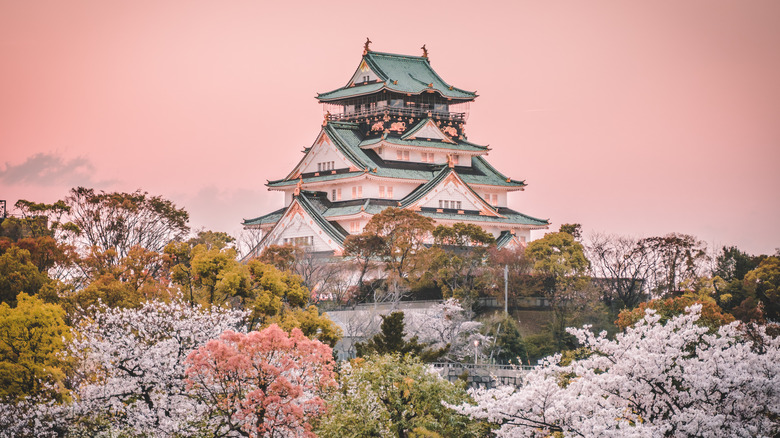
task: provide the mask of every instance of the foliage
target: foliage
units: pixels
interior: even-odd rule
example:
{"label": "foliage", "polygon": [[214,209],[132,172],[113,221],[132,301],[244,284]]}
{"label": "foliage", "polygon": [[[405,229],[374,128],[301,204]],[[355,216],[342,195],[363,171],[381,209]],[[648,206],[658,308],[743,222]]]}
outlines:
{"label": "foliage", "polygon": [[499,318],[495,318],[485,325],[483,332],[494,340],[491,346],[491,358],[497,363],[504,364],[525,365],[530,365],[526,347],[517,322],[515,319],[507,315],[503,315]]}
{"label": "foliage", "polygon": [[453,404],[468,403],[469,399],[461,385],[451,384],[430,370],[416,358],[395,354],[356,359],[343,366],[340,375],[340,389],[328,398],[329,411],[317,428],[317,435],[324,438],[347,437],[353,438],[366,437],[482,437],[487,435],[487,429],[484,424],[476,423],[444,406],[443,401]]}
{"label": "foliage", "polygon": [[424,259],[420,255],[433,229],[433,220],[409,210],[390,207],[373,216],[364,229],[364,233],[372,234],[382,239],[382,247],[376,251],[385,263],[385,270],[390,278],[388,282],[391,294],[399,299],[403,288],[407,287],[409,276],[416,273],[420,269]]}
{"label": "foliage", "polygon": [[566,223],[560,225],[559,232],[567,233],[572,236],[575,240],[580,241],[582,237],[582,228],[581,224],[577,223]]}
{"label": "foliage", "polygon": [[459,412],[501,425],[496,435],[500,437],[544,437],[556,433],[568,436],[596,437],[609,436],[729,437],[736,436],[772,436],[780,432],[778,394],[780,390],[780,338],[769,336],[766,327],[752,327],[750,340],[737,323],[721,326],[715,334],[698,324],[700,305],[693,305],[688,313],[671,318],[665,325],[660,323],[661,316],[649,310],[643,319],[612,340],[584,329],[571,331],[591,354],[582,355],[568,365],[555,364],[561,357],[553,358],[542,368],[528,374],[520,388],[507,387],[471,392],[478,406],[464,404],[457,408]]}
{"label": "foliage", "polygon": [[649,249],[640,239],[624,236],[600,234],[595,234],[589,237],[585,246],[587,256],[591,263],[591,268],[594,278],[594,284],[603,291],[605,303],[618,311],[624,308],[632,309],[646,298],[646,284],[651,278],[656,267],[653,255]]}
{"label": "foliage", "polygon": [[728,282],[735,280],[742,280],[748,272],[756,268],[766,256],[752,256],[742,251],[734,246],[728,247],[724,246],[716,258],[716,264],[712,274],[714,278],[716,276]]}
{"label": "foliage", "polygon": [[216,307],[205,309],[198,306],[192,307],[177,298],[169,303],[154,301],[143,303],[139,309],[110,308],[104,305],[91,317],[79,321],[78,333],[69,349],[79,361],[76,378],[75,411],[89,424],[96,425],[107,422],[115,429],[129,429],[138,434],[169,435],[191,430],[190,424],[207,408],[193,400],[186,392],[185,375],[185,359],[190,352],[227,330],[241,327],[245,313]]}
{"label": "foliage", "polygon": [[39,299],[22,292],[17,296],[18,304],[12,309],[7,303],[0,303],[0,401],[15,403],[27,397],[39,398],[61,402],[68,399],[68,392],[64,385],[67,360],[62,354],[64,350],[64,344],[70,337],[70,329],[65,325],[63,309],[58,305],[46,303]]}
{"label": "foliage", "polygon": [[710,259],[707,255],[705,243],[690,235],[671,233],[664,236],[645,238],[640,241],[644,251],[648,251],[652,258],[653,274],[651,282],[652,288],[658,296],[679,291],[682,281],[693,280],[700,276],[705,268],[704,264]]}
{"label": "foliage", "polygon": [[427,262],[425,275],[431,277],[442,290],[444,297],[451,298],[457,298],[471,305],[493,282],[491,274],[485,266],[489,247],[495,244],[495,240],[491,234],[484,231],[481,227],[472,224],[456,223],[451,227],[440,225],[433,230],[434,246],[424,251]]}
{"label": "foliage", "polygon": [[720,326],[734,322],[734,317],[727,313],[723,313],[722,309],[712,300],[702,300],[697,297],[691,296],[681,296],[677,297],[664,299],[657,299],[642,303],[636,308],[632,310],[627,309],[621,312],[615,323],[622,331],[642,320],[645,316],[647,309],[651,309],[660,317],[659,321],[662,325],[674,317],[684,314],[687,308],[695,304],[701,305],[700,315],[696,324],[706,327],[712,332],[716,332]]}
{"label": "foliage", "polygon": [[182,238],[189,230],[187,223],[190,215],[183,209],[177,208],[174,203],[159,196],[151,196],[146,192],[137,191],[132,193],[110,192],[97,192],[93,189],[79,187],[72,189],[65,202],[69,208],[69,219],[76,228],[75,241],[82,248],[97,247],[98,252],[116,251],[117,259],[125,258],[132,247],[139,246],[149,251],[160,252],[171,241]]}
{"label": "foliage", "polygon": [[427,349],[428,345],[419,343],[417,335],[406,340],[404,316],[404,312],[394,312],[388,315],[381,315],[382,321],[380,328],[380,332],[364,343],[358,343],[355,345],[358,357],[362,357],[377,354],[381,355],[395,353],[403,355],[410,354],[418,356],[425,362],[433,362],[439,358],[447,352],[449,345],[435,349]]}
{"label": "foliage", "polygon": [[280,315],[267,319],[268,324],[276,324],[286,332],[290,332],[294,329],[299,329],[306,336],[311,339],[316,339],[325,344],[333,348],[341,337],[342,331],[327,315],[320,313],[316,306],[312,305],[307,308],[297,308],[286,310]]}
{"label": "foliage", "polygon": [[773,256],[765,258],[756,268],[745,275],[744,281],[745,287],[750,294],[755,296],[757,301],[761,303],[764,316],[768,321],[780,321],[780,257]]}
{"label": "foliage", "polygon": [[189,390],[206,408],[200,430],[212,436],[227,436],[232,432],[251,437],[266,437],[279,436],[314,437],[310,422],[322,414],[325,407],[321,396],[337,385],[333,379],[331,349],[320,342],[307,339],[300,330],[294,328],[289,336],[274,324],[261,331],[245,334],[227,331],[190,354],[187,360],[187,381]]}
{"label": "foliage", "polygon": [[0,256],[0,302],[6,303],[12,307],[16,306],[17,296],[21,293],[25,293],[29,295],[37,294],[43,286],[51,281],[45,273],[40,272],[38,268],[32,263],[31,259],[30,252],[15,245],[10,245]]}
{"label": "foliage", "polygon": [[543,276],[543,291],[553,311],[552,332],[553,338],[559,351],[567,348],[570,340],[565,331],[566,326],[591,309],[598,300],[596,292],[585,275],[589,266],[589,262],[585,255],[583,246],[567,233],[560,232],[547,234],[542,238],[529,243],[526,249],[526,254],[533,263],[535,274]]}
{"label": "foliage", "polygon": [[473,321],[473,312],[469,309],[464,309],[458,301],[451,298],[422,312],[410,312],[404,316],[408,322],[407,331],[410,335],[418,338],[419,342],[426,344],[433,350],[446,350],[445,358],[451,360],[461,360],[474,353],[473,342],[478,341],[480,345],[485,345],[490,341],[479,333],[482,323]]}

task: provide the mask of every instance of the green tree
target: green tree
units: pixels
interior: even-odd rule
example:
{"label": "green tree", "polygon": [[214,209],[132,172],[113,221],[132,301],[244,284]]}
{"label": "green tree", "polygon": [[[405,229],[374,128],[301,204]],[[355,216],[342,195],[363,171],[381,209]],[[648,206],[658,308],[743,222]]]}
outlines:
{"label": "green tree", "polygon": [[568,223],[560,225],[559,231],[565,233],[570,234],[575,240],[580,241],[582,238],[582,228],[581,224],[577,223]]}
{"label": "green tree", "polygon": [[406,341],[404,313],[399,311],[391,313],[388,315],[381,315],[382,321],[380,328],[380,332],[364,343],[357,343],[355,346],[358,357],[363,357],[375,354],[383,355],[395,353],[403,355],[410,354],[420,357],[424,362],[432,362],[446,354],[448,347],[433,350],[427,349],[427,345],[419,343],[417,335]]}
{"label": "green tree", "polygon": [[424,258],[420,256],[425,247],[425,243],[433,230],[433,220],[409,210],[390,207],[373,216],[364,229],[364,233],[372,234],[381,238],[384,248],[378,252],[385,264],[385,270],[388,275],[387,283],[391,293],[396,299],[400,299],[402,292],[408,288],[409,277],[418,273],[424,263]]}
{"label": "green tree", "polygon": [[21,293],[25,293],[29,295],[37,294],[43,286],[51,282],[45,273],[40,272],[36,266],[32,263],[30,252],[15,245],[10,245],[0,256],[0,302],[6,303],[12,307],[16,306],[17,296]]}
{"label": "green tree", "polygon": [[366,359],[356,359],[342,368],[339,378],[341,387],[328,398],[329,412],[316,428],[317,435],[324,438],[337,437],[357,438],[368,437],[406,438],[439,437],[483,437],[488,435],[489,428],[483,423],[475,422],[445,406],[444,402],[451,404],[470,403],[469,398],[462,384],[453,384],[430,372],[420,360],[410,356],[390,354],[373,356]]}
{"label": "green tree", "polygon": [[717,276],[728,282],[735,280],[742,280],[748,272],[756,268],[767,256],[752,256],[742,251],[734,246],[728,247],[724,246],[716,258],[716,264],[713,272],[713,276]]}
{"label": "green tree", "polygon": [[553,317],[552,327],[553,335],[559,350],[566,348],[569,337],[564,330],[571,323],[574,316],[584,311],[598,301],[598,297],[588,280],[586,274],[589,267],[589,262],[585,255],[583,246],[570,234],[561,232],[547,234],[542,238],[529,243],[526,249],[526,254],[534,264],[534,272],[544,277],[544,291],[552,309]]}
{"label": "green tree", "polygon": [[428,262],[424,276],[430,276],[441,289],[445,298],[458,298],[468,306],[473,305],[480,294],[484,294],[489,287],[494,282],[491,273],[485,266],[489,248],[495,245],[495,240],[491,234],[486,232],[480,227],[472,224],[457,223],[450,227],[439,225],[433,230],[434,246],[424,251],[424,258]]}
{"label": "green tree", "polygon": [[515,319],[509,316],[502,316],[504,317],[494,319],[483,325],[483,333],[488,336],[494,339],[491,349],[491,356],[497,363],[518,365],[529,364],[529,359],[525,344],[521,335],[518,323]]}
{"label": "green tree", "polygon": [[17,296],[18,304],[14,309],[5,303],[0,303],[0,400],[15,402],[29,396],[34,396],[61,402],[68,399],[68,392],[64,386],[66,361],[60,354],[64,349],[64,344],[70,337],[70,332],[64,321],[64,311],[60,306],[44,302],[23,292]]}
{"label": "green tree", "polygon": [[744,287],[748,293],[748,299],[751,297],[760,304],[763,315],[766,320],[775,322],[780,321],[780,257],[772,256],[763,260],[757,267],[746,274],[744,278]]}

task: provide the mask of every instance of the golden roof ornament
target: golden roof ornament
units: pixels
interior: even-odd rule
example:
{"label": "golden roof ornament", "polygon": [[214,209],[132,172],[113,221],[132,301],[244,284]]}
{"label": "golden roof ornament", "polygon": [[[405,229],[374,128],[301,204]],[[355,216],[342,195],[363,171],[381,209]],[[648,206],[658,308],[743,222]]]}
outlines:
{"label": "golden roof ornament", "polygon": [[364,48],[363,55],[365,55],[369,52],[371,51],[369,46],[372,42],[367,36],[366,41],[364,44]]}
{"label": "golden roof ornament", "polygon": [[447,163],[449,168],[454,168],[455,164],[453,159],[452,154],[447,154]]}
{"label": "golden roof ornament", "polygon": [[326,126],[331,115],[329,111],[327,111],[324,117],[324,119],[322,125],[322,126]]}
{"label": "golden roof ornament", "polygon": [[424,58],[428,58],[428,51],[425,44],[420,48],[423,50],[423,54],[422,57]]}
{"label": "golden roof ornament", "polygon": [[303,181],[301,176],[299,180],[296,185],[296,187],[294,191],[294,196],[299,196],[301,192],[302,188]]}

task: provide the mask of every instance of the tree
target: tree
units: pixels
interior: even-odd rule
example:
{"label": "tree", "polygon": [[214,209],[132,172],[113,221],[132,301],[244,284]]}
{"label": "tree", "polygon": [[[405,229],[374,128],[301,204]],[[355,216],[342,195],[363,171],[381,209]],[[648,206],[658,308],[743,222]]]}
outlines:
{"label": "tree", "polygon": [[742,280],[748,272],[756,268],[759,264],[767,256],[752,256],[740,250],[734,246],[729,247],[723,246],[720,252],[716,258],[716,264],[712,274],[713,276],[717,276],[728,282],[735,280]]}
{"label": "tree", "polygon": [[488,344],[492,347],[490,357],[498,363],[520,365],[526,364],[530,365],[528,355],[517,321],[508,315],[494,319],[485,325],[483,332],[494,341]]}
{"label": "tree", "polygon": [[359,273],[357,280],[357,289],[362,294],[373,293],[376,286],[376,282],[367,282],[367,275],[371,272],[377,271],[379,263],[378,262],[386,253],[387,247],[383,238],[374,233],[365,231],[360,234],[347,236],[344,242],[344,257],[349,259],[351,258],[356,266]]}
{"label": "tree", "polygon": [[373,216],[364,229],[364,233],[369,233],[381,237],[384,246],[379,253],[385,264],[385,269],[388,276],[387,281],[388,291],[393,300],[398,301],[408,289],[409,276],[417,272],[421,267],[424,261],[420,254],[425,247],[425,243],[433,230],[433,220],[409,210],[390,207]]}
{"label": "tree", "polygon": [[299,329],[293,329],[289,336],[274,324],[261,331],[245,334],[227,331],[190,354],[187,360],[188,367],[186,372],[189,392],[206,407],[200,430],[212,436],[228,436],[269,437],[276,436],[317,437],[311,431],[311,421],[324,413],[325,407],[322,396],[337,385],[333,378],[331,349],[320,342],[307,339]]}
{"label": "tree", "polygon": [[146,192],[137,191],[132,193],[110,192],[96,192],[92,189],[78,187],[72,189],[65,202],[69,208],[69,219],[76,228],[75,239],[76,246],[85,249],[95,247],[97,252],[104,253],[110,250],[116,251],[117,260],[125,257],[133,246],[139,246],[147,250],[160,253],[169,242],[183,238],[189,230],[187,223],[190,215],[183,209],[177,208],[174,203],[159,196],[151,196]]}
{"label": "tree", "polygon": [[429,369],[415,357],[393,354],[353,360],[342,367],[340,374],[340,388],[328,398],[329,411],[317,428],[317,435],[324,438],[346,437],[350,438],[369,437],[405,438],[420,437],[487,437],[487,426],[471,421],[466,417],[444,406],[442,402],[454,404],[467,403],[469,399],[462,385],[451,384]]}
{"label": "tree", "polygon": [[432,362],[436,360],[446,353],[450,345],[446,345],[435,349],[427,349],[428,345],[419,343],[417,335],[408,339],[405,331],[404,312],[394,312],[388,315],[381,315],[382,321],[380,328],[380,332],[364,343],[358,343],[355,345],[358,357],[363,357],[375,354],[391,354],[395,353],[403,355],[408,354],[419,356],[424,362]]}
{"label": "tree", "polygon": [[14,309],[5,303],[0,303],[0,402],[13,404],[29,397],[60,402],[68,400],[69,396],[65,384],[65,370],[68,365],[67,358],[63,357],[64,345],[70,337],[70,329],[65,325],[63,309],[59,305],[46,303],[39,299],[22,292],[17,297],[18,303]]}
{"label": "tree", "polygon": [[603,334],[597,336],[586,330],[570,329],[584,348],[581,357],[566,365],[559,364],[560,356],[552,357],[544,367],[527,374],[521,387],[506,387],[472,392],[477,406],[462,404],[458,412],[501,425],[495,434],[500,437],[539,437],[553,434],[588,437],[615,436],[717,437],[754,436],[770,437],[780,432],[778,394],[780,390],[780,338],[767,335],[767,327],[754,327],[750,337],[738,323],[721,326],[714,335],[698,324],[700,306],[694,304],[686,314],[673,317],[665,325],[659,322],[660,316],[649,310],[644,319],[611,340]]}
{"label": "tree", "polygon": [[600,289],[604,291],[604,299],[607,304],[618,310],[625,308],[632,309],[645,299],[645,284],[652,276],[656,267],[652,253],[646,245],[642,244],[640,240],[630,237],[614,235],[595,234],[589,237],[585,246],[587,257],[591,263],[591,268],[594,278],[594,284]]}
{"label": "tree", "polygon": [[415,312],[405,315],[408,321],[407,332],[418,339],[422,344],[428,344],[430,349],[447,351],[446,357],[452,360],[462,360],[466,357],[473,354],[473,341],[478,341],[480,345],[486,345],[489,339],[479,333],[482,323],[472,320],[473,312],[469,309],[464,309],[458,301],[451,298],[420,313]]}
{"label": "tree", "polygon": [[481,227],[472,224],[456,223],[451,227],[440,225],[433,230],[434,246],[426,251],[424,258],[428,260],[426,275],[430,275],[442,290],[444,296],[448,298],[452,297],[460,299],[470,306],[475,302],[477,297],[487,289],[493,282],[490,272],[484,267],[489,248],[495,244],[495,240],[491,234],[484,231]]}
{"label": "tree", "polygon": [[575,240],[580,241],[582,238],[582,228],[581,224],[577,223],[567,223],[561,225],[559,229],[559,233],[560,232],[566,233],[572,236]]}
{"label": "tree", "polygon": [[686,309],[695,304],[701,306],[700,315],[696,323],[707,328],[712,332],[716,332],[722,325],[728,324],[734,321],[734,317],[727,313],[723,313],[723,310],[715,303],[713,299],[705,300],[701,300],[697,296],[685,296],[662,299],[657,299],[642,303],[636,308],[631,310],[627,309],[621,311],[615,324],[622,330],[634,325],[645,317],[647,309],[651,309],[660,317],[659,323],[664,324],[671,319],[685,313]]}
{"label": "tree", "polygon": [[129,430],[136,434],[145,434],[151,436],[185,434],[193,431],[193,424],[207,408],[190,397],[186,391],[185,372],[185,360],[189,353],[227,330],[242,328],[245,312],[214,307],[207,309],[198,306],[192,307],[178,298],[169,303],[154,301],[143,303],[139,309],[110,308],[103,306],[89,318],[78,321],[79,330],[69,348],[72,355],[78,359],[74,410],[81,418],[81,423],[86,429],[85,434],[94,435],[105,422],[114,430]]}
{"label": "tree", "polygon": [[0,255],[0,302],[5,303],[12,307],[16,306],[17,296],[21,293],[25,293],[28,295],[33,295],[38,293],[42,287],[51,281],[44,273],[40,272],[36,266],[32,263],[29,251],[22,249],[15,245],[12,245]]}
{"label": "tree", "polygon": [[547,234],[542,238],[529,243],[526,249],[526,254],[534,264],[534,271],[544,277],[544,293],[549,302],[553,312],[552,333],[559,351],[566,347],[566,336],[565,329],[571,318],[583,312],[595,302],[594,292],[585,275],[590,264],[585,255],[583,246],[567,233],[559,232]]}
{"label": "tree", "polygon": [[780,321],[780,257],[772,256],[765,259],[754,269],[747,273],[744,278],[744,284],[747,291],[760,304],[763,315],[766,320],[776,322]]}
{"label": "tree", "polygon": [[702,274],[705,262],[709,260],[705,243],[690,235],[673,233],[660,237],[643,238],[640,242],[643,251],[650,251],[654,267],[653,272],[652,287],[658,296],[671,293],[679,292],[681,283],[687,280],[694,280]]}

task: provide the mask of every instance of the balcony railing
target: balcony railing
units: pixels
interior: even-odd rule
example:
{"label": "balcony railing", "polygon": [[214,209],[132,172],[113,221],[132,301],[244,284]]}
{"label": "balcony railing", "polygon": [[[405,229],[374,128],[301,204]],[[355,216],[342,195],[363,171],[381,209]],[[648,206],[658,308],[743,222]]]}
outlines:
{"label": "balcony railing", "polygon": [[430,109],[416,108],[406,107],[402,108],[385,106],[386,107],[371,108],[353,112],[332,114],[333,113],[326,113],[327,119],[335,121],[345,121],[357,118],[380,115],[399,116],[426,117],[430,116],[437,119],[449,120],[459,122],[465,122],[467,117],[465,113],[435,111]]}

